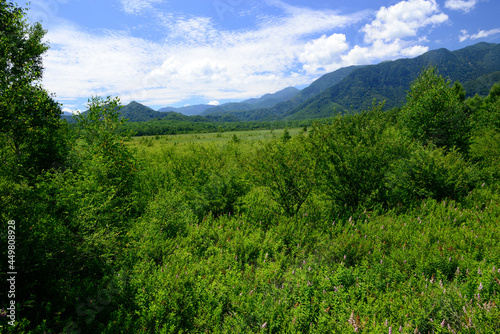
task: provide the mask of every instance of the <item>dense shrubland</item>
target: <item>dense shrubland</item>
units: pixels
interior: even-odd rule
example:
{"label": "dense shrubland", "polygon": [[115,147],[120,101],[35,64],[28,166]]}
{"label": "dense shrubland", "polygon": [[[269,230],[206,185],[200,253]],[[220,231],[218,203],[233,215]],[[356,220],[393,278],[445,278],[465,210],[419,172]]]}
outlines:
{"label": "dense shrubland", "polygon": [[[466,333],[492,333],[500,331],[500,182],[500,84],[493,86],[489,95],[466,100],[459,84],[451,85],[432,68],[423,71],[410,90],[405,107],[387,111],[376,102],[370,110],[358,114],[339,116],[299,131],[283,131],[273,139],[249,140],[235,134],[229,139],[199,143],[177,143],[162,136],[138,140],[123,135],[117,110],[119,99],[91,98],[88,112],[79,117],[75,128],[56,120],[61,112],[44,90],[37,90],[39,99],[19,101],[15,108],[2,102],[0,190],[1,222],[16,221],[16,328],[8,325],[2,309],[2,332],[60,333],[211,332],[244,333],[262,332]],[[16,97],[16,91],[36,87],[28,81],[2,80],[2,95]],[[2,273],[7,273],[7,232],[2,232]],[[1,298],[7,300],[5,278]]]}
{"label": "dense shrubland", "polygon": [[[95,98],[89,102],[89,112],[79,118],[76,128],[67,131],[67,153],[62,166],[42,169],[36,176],[14,175],[11,168],[2,169],[2,221],[17,221],[18,262],[18,325],[15,329],[4,324],[4,330],[12,332],[183,332],[315,332],[492,333],[500,330],[500,290],[499,123],[499,85],[494,86],[487,98],[460,99],[460,90],[443,80],[430,68],[413,84],[408,103],[400,110],[384,111],[381,103],[362,113],[340,116],[290,134],[287,129],[267,140],[241,139],[236,135],[220,142],[178,143],[161,136],[146,141],[124,137],[119,133],[118,100]],[[460,106],[446,111],[461,120],[452,127],[438,114],[431,123],[414,122],[436,91]]]}

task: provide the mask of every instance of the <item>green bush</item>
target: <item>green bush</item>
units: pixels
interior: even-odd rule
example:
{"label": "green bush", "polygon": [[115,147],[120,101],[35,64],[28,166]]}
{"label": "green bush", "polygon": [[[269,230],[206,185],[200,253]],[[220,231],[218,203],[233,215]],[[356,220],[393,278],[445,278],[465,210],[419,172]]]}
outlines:
{"label": "green bush", "polygon": [[318,166],[317,173],[321,188],[330,198],[334,208],[346,207],[350,210],[385,205],[387,189],[384,179],[393,161],[409,155],[409,140],[387,122],[386,114],[381,111],[382,104],[370,111],[355,115],[339,116],[334,119],[331,125],[316,125],[310,132],[310,140],[314,148],[312,154],[316,157]]}
{"label": "green bush", "polygon": [[490,184],[497,183],[500,179],[500,130],[490,129],[486,128],[479,132],[473,137],[469,155],[472,161],[475,162],[480,169],[481,177]]}
{"label": "green bush", "polygon": [[407,96],[407,102],[401,111],[399,118],[399,123],[407,129],[412,137],[420,141],[425,145],[432,142],[439,147],[445,147],[449,149],[457,148],[467,153],[470,137],[470,122],[468,113],[460,89],[450,85],[450,81],[445,79],[437,73],[436,68],[428,68],[422,72],[420,76],[412,83],[410,90]]}
{"label": "green bush", "polygon": [[442,149],[430,145],[425,147],[416,146],[409,157],[396,161],[388,172],[386,178],[391,200],[394,203],[400,203],[409,204],[418,200],[428,198],[432,198],[438,200],[449,198],[458,200],[468,193],[475,186],[476,176],[474,170],[466,163],[461,155],[456,151],[451,151],[447,152]]}
{"label": "green bush", "polygon": [[254,176],[258,185],[262,186],[268,191],[269,197],[277,203],[289,217],[296,215],[316,185],[315,174],[315,170],[316,162],[311,153],[310,146],[305,138],[301,136],[291,138],[286,129],[283,137],[264,144],[261,148],[257,150],[252,166],[255,172]]}

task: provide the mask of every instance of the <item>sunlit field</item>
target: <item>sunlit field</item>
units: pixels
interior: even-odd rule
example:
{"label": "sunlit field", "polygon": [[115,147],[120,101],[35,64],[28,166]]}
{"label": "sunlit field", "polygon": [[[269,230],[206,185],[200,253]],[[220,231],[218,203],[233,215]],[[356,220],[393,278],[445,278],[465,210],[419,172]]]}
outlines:
{"label": "sunlit field", "polygon": [[[236,141],[243,141],[249,143],[268,140],[282,136],[284,129],[277,129],[275,130],[263,130],[241,131],[214,133],[190,134],[167,135],[149,136],[131,137],[131,140],[127,144],[138,149],[146,147],[153,147],[157,148],[164,147],[191,144],[204,144],[211,143],[221,145]],[[286,129],[292,136],[304,131],[304,128],[296,128],[292,129]]]}

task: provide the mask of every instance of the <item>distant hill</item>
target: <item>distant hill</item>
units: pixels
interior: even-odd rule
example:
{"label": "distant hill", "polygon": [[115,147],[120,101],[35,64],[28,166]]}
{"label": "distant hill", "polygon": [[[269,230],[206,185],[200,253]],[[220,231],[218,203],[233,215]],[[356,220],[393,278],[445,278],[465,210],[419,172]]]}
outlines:
{"label": "distant hill", "polygon": [[278,103],[289,99],[296,95],[299,91],[297,88],[289,87],[272,94],[266,94],[259,98],[254,98],[239,102],[234,102],[226,103],[218,106],[203,104],[176,108],[174,107],[165,107],[158,110],[160,112],[165,112],[170,111],[189,116],[198,115],[212,115],[218,117],[224,115],[226,111],[240,111],[251,110],[261,108],[270,108]]}
{"label": "distant hill", "polygon": [[276,105],[281,102],[291,99],[295,96],[301,91],[294,87],[289,87],[272,94],[266,94],[259,98],[250,99],[240,102],[226,103],[219,106],[213,107],[206,110],[201,115],[220,115],[227,114],[227,112],[242,111],[246,111],[256,109],[266,108],[270,108]]}
{"label": "distant hill", "polygon": [[121,108],[120,112],[122,117],[128,119],[132,122],[137,122],[146,121],[163,116],[161,113],[139,103],[134,101],[132,101],[127,105]]}
{"label": "distant hill", "polygon": [[[292,120],[313,118],[314,114],[323,116],[333,112],[334,106],[339,110],[360,110],[370,108],[374,99],[381,101],[386,101],[386,109],[403,105],[412,81],[416,79],[423,69],[429,66],[435,66],[440,74],[449,78],[452,82],[458,81],[465,87],[468,97],[477,93],[486,94],[499,75],[500,67],[500,44],[479,43],[472,46],[452,52],[446,49],[441,49],[430,51],[418,57],[410,59],[402,59],[363,67],[355,70],[338,83],[330,87],[321,93],[284,115],[285,119]],[[468,92],[467,88],[474,88]]]}
{"label": "distant hill", "polygon": [[487,96],[489,93],[492,86],[496,83],[500,82],[500,71],[496,71],[488,74],[483,75],[473,80],[470,80],[464,83],[463,85],[466,92],[467,96],[475,96],[473,95]]}
{"label": "distant hill", "polygon": [[289,87],[271,94],[266,94],[259,98],[248,99],[242,102],[248,104],[255,106],[253,107],[258,107],[262,108],[271,107],[277,104],[277,103],[285,101],[290,99],[300,92],[300,90],[294,87]]}
{"label": "distant hill", "polygon": [[176,108],[174,107],[165,107],[158,110],[160,112],[166,112],[170,111],[182,114],[188,116],[199,115],[203,113],[204,111],[213,107],[215,106],[211,105],[205,104],[202,104],[198,105],[188,106]]}
{"label": "distant hill", "polygon": [[217,112],[218,115],[229,114],[241,121],[272,120],[276,120],[282,118],[281,116],[289,112],[309,99],[319,94],[328,88],[338,83],[353,71],[364,66],[349,66],[324,75],[299,92],[289,99],[276,104],[270,108],[264,108],[241,110],[231,110],[227,109],[223,111],[219,110]]}
{"label": "distant hill", "polygon": [[[500,75],[500,44],[480,43],[453,52],[446,49],[433,50],[414,58],[385,61],[377,65],[357,66],[351,66],[326,74],[290,99],[277,104],[271,108],[261,108],[252,110],[224,111],[241,121],[276,120],[299,120],[330,117],[339,112],[345,112],[346,110],[357,111],[370,108],[374,100],[381,102],[386,101],[385,105],[387,109],[403,105],[412,81],[416,79],[422,70],[430,66],[436,66],[439,73],[453,81],[459,81],[464,87],[469,97],[475,94],[486,95],[494,83],[499,81]],[[225,112],[218,112],[219,116]]]}

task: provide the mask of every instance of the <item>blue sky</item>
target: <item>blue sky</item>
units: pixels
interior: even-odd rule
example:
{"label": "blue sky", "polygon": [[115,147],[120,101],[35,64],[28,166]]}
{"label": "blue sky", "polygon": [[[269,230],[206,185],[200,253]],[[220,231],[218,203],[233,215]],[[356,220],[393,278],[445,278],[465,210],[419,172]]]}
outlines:
{"label": "blue sky", "polygon": [[47,32],[46,38],[50,46],[44,60],[45,70],[43,84],[62,103],[66,111],[83,110],[89,97],[94,95],[119,96],[124,104],[134,100],[156,109],[167,106],[177,107],[205,103],[216,104],[256,97],[292,86],[303,87],[324,74],[349,65],[358,64],[375,64],[385,60],[417,56],[427,51],[443,47],[453,51],[482,41],[500,43],[500,0],[335,0],[37,0],[32,0],[28,17],[30,21],[41,21]]}

